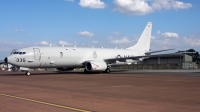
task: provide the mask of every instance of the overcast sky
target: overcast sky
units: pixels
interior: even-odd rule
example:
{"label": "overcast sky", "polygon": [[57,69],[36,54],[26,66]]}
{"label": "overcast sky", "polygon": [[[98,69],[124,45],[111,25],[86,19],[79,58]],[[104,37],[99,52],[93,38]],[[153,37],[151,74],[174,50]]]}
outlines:
{"label": "overcast sky", "polygon": [[115,48],[126,48],[135,44],[146,26],[147,22],[152,22],[153,26],[151,44],[151,51],[170,48],[176,48],[174,52],[180,50],[186,50],[192,48],[200,52],[200,0],[0,0],[0,60],[9,55],[12,50],[30,46],[48,46],[51,44],[54,46],[60,46],[64,45],[67,46],[90,47],[94,46],[94,47]]}

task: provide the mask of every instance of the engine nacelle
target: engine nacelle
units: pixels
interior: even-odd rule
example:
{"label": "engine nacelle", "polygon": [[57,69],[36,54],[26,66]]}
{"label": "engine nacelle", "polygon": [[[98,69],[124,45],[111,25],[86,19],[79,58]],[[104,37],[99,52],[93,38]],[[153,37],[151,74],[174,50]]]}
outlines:
{"label": "engine nacelle", "polygon": [[87,71],[105,71],[107,68],[107,64],[103,61],[88,61],[87,63],[86,61],[85,68]]}

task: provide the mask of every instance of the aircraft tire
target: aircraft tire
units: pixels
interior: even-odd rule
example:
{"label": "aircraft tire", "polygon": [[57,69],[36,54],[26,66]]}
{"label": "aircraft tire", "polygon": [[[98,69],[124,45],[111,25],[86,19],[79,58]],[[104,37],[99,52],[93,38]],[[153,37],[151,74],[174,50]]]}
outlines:
{"label": "aircraft tire", "polygon": [[31,74],[28,70],[25,74],[28,76],[32,75]]}
{"label": "aircraft tire", "polygon": [[110,73],[110,68],[109,67],[103,72],[106,73]]}
{"label": "aircraft tire", "polygon": [[89,72],[85,69],[84,68],[84,73],[88,73]]}

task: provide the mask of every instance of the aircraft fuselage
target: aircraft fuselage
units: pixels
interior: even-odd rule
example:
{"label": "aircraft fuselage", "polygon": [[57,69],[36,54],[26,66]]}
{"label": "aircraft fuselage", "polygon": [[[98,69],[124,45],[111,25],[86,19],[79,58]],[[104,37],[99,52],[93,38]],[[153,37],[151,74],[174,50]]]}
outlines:
{"label": "aircraft fuselage", "polygon": [[[82,48],[76,47],[78,48],[70,47],[28,47],[30,48],[26,48],[18,50],[14,52],[9,56],[7,58],[8,62],[13,65],[15,66],[31,68],[45,68],[49,67],[50,68],[69,67],[84,67],[83,62],[86,60],[99,60],[101,61],[105,59],[114,58],[119,58],[123,57],[136,56],[143,55],[145,54],[141,51],[137,50],[117,49],[113,49],[95,48]],[[124,64],[136,62],[136,60],[128,60],[125,62],[118,62],[119,65]]]}

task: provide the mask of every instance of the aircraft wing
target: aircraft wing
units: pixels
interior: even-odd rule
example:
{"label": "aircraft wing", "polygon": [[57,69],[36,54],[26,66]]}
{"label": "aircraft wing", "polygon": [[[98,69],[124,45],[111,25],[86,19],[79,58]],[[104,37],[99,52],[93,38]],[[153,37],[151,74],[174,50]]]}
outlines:
{"label": "aircraft wing", "polygon": [[127,59],[137,60],[141,60],[141,62],[144,58],[145,59],[152,57],[156,57],[171,56],[177,55],[181,55],[184,53],[171,53],[169,54],[163,54],[149,55],[135,56],[128,57],[114,58],[105,59],[103,60],[107,63],[115,63],[117,61],[122,62],[126,62]]}
{"label": "aircraft wing", "polygon": [[171,49],[168,49],[155,51],[149,51],[144,53],[147,54],[147,55],[153,53],[161,52],[165,51],[174,50],[175,48]]}

